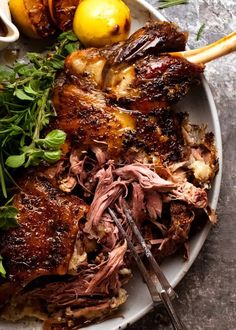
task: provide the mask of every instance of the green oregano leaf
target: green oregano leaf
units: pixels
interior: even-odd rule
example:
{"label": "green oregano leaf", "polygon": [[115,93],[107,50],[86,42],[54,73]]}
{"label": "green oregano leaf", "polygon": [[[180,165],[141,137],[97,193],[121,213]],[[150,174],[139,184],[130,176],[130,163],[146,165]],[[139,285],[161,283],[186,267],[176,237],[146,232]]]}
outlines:
{"label": "green oregano leaf", "polygon": [[13,155],[9,156],[6,160],[6,165],[11,168],[17,168],[23,165],[25,161],[25,153],[24,153],[20,155]]}
{"label": "green oregano leaf", "polygon": [[34,100],[34,98],[25,93],[22,89],[17,89],[14,93],[15,96],[19,99],[25,101],[30,101]]}
{"label": "green oregano leaf", "polygon": [[0,274],[4,279],[6,276],[6,272],[2,263],[3,258],[0,256]]}
{"label": "green oregano leaf", "polygon": [[43,156],[44,160],[45,160],[49,163],[53,163],[57,161],[61,158],[61,151],[59,150],[55,151],[45,151],[44,154],[44,158]]}
{"label": "green oregano leaf", "polygon": [[48,133],[44,139],[39,140],[39,142],[43,144],[45,148],[53,149],[57,149],[65,142],[66,138],[66,134],[64,131],[57,129],[56,129]]}

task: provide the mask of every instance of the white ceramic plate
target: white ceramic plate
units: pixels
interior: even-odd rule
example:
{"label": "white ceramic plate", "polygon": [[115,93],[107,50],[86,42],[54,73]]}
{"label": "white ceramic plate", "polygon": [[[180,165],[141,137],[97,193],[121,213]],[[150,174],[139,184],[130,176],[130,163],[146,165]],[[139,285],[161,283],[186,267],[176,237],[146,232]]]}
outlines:
{"label": "white ceramic plate", "polygon": [[[211,206],[216,209],[220,188],[222,164],[222,146],[220,126],[216,109],[211,92],[207,83],[203,77],[201,86],[194,87],[187,97],[177,105],[177,110],[185,111],[189,112],[191,121],[195,123],[207,123],[209,130],[214,131],[218,152],[220,169],[215,180],[209,197]],[[120,330],[125,328],[129,324],[140,318],[152,308],[152,302],[148,291],[139,274],[136,274],[127,287],[129,297],[127,302],[118,312],[117,316],[100,324],[86,327],[87,330]],[[188,261],[184,261],[183,258],[176,256],[169,258],[160,266],[173,287],[177,285],[187,272],[197,256],[209,232],[211,226],[209,222],[203,229],[203,230],[192,238],[190,244],[190,257]],[[147,20],[154,18],[165,20],[163,16],[149,4],[143,0],[125,0],[131,10],[133,19],[132,22],[132,32],[144,25]],[[0,321],[0,330],[41,330],[41,323],[27,320],[14,324]]]}

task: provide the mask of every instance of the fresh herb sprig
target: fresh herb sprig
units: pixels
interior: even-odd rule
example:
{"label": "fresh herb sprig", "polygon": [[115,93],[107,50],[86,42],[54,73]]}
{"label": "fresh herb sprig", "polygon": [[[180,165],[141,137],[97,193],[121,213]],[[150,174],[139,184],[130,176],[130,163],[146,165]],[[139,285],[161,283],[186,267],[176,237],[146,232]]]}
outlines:
{"label": "fresh herb sprig", "polygon": [[[31,165],[37,165],[42,159],[50,163],[58,160],[61,156],[60,146],[65,142],[66,134],[60,130],[54,130],[50,132],[42,139],[41,133],[42,129],[48,124],[51,117],[56,115],[52,108],[50,98],[50,93],[54,83],[57,70],[62,69],[64,65],[64,60],[67,55],[73,51],[80,48],[80,44],[76,36],[70,31],[60,35],[55,45],[47,52],[44,55],[36,53],[28,53],[26,56],[27,62],[25,63],[18,61],[11,67],[0,66],[0,198],[8,196],[8,182],[14,182],[11,171],[21,166],[27,167]],[[17,218],[18,210],[11,204],[12,198],[6,204],[0,207],[0,230],[6,230],[17,226]],[[0,254],[0,276],[5,277],[6,273],[3,264],[3,259]]]}
{"label": "fresh herb sprig", "polygon": [[0,274],[4,279],[6,276],[6,271],[4,267],[2,261],[3,259],[0,254]]}
{"label": "fresh herb sprig", "polygon": [[12,181],[12,168],[17,168],[21,166],[27,167],[31,165],[37,165],[43,159],[49,162],[54,162],[61,158],[60,146],[64,143],[66,137],[64,132],[57,130],[52,131],[43,139],[41,136],[42,129],[49,123],[49,119],[55,115],[51,105],[50,96],[51,89],[54,83],[57,71],[63,68],[65,56],[80,47],[77,37],[71,32],[67,32],[60,35],[56,43],[53,48],[44,54],[30,53],[26,54],[27,63],[18,60],[10,69],[4,66],[0,66],[0,177],[1,195],[7,198],[7,190],[8,182]]}
{"label": "fresh herb sprig", "polygon": [[163,9],[174,6],[184,4],[188,4],[188,0],[163,0],[159,1],[159,7],[157,8],[162,9]]}
{"label": "fresh herb sprig", "polygon": [[200,27],[198,31],[197,32],[196,37],[196,41],[199,41],[202,35],[205,28],[205,23],[203,23]]}

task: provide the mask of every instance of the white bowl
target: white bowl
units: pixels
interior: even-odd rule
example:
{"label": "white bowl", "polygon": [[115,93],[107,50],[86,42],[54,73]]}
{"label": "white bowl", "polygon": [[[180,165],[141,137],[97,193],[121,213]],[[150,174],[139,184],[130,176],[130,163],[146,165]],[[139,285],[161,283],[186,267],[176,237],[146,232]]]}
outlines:
{"label": "white bowl", "polygon": [[15,25],[11,22],[11,17],[8,2],[8,0],[0,0],[0,18],[6,27],[7,31],[7,32],[6,36],[0,36],[0,50],[1,50],[9,45],[8,44],[16,41],[19,37],[19,32]]}

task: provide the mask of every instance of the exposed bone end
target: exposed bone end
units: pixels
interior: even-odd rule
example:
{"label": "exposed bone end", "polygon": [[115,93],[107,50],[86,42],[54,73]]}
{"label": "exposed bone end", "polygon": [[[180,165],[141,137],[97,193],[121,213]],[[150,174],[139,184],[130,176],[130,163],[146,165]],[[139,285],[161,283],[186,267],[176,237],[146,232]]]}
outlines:
{"label": "exposed bone end", "polygon": [[233,52],[236,51],[236,31],[230,34],[211,44],[197,49],[180,52],[175,52],[170,55],[177,56],[181,56],[185,58],[190,62],[197,64],[201,64],[200,63],[204,64]]}

